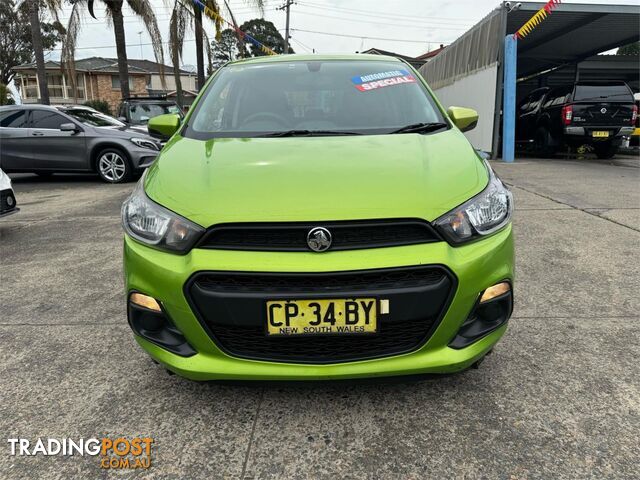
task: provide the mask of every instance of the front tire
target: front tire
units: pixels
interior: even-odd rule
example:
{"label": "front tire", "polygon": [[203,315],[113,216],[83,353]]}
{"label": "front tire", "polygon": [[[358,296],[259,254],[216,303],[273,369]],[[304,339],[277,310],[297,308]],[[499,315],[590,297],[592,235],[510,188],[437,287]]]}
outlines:
{"label": "front tire", "polygon": [[130,161],[124,152],[116,148],[108,148],[99,152],[96,158],[96,170],[101,179],[105,182],[110,183],[124,183],[131,180],[133,172]]}
{"label": "front tire", "polygon": [[618,146],[614,145],[610,142],[595,144],[594,149],[596,156],[600,159],[608,159],[612,158],[616,154],[618,150]]}

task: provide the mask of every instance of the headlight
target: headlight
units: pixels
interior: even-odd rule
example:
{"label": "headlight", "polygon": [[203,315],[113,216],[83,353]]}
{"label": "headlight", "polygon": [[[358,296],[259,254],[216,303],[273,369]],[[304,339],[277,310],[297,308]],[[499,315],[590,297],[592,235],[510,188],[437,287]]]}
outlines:
{"label": "headlight", "polygon": [[511,193],[498,177],[494,173],[489,165],[485,161],[490,177],[489,183],[483,191],[465,203],[437,219],[434,224],[447,240],[453,244],[460,244],[492,233],[500,229],[508,223],[513,211],[513,198]]}
{"label": "headlight", "polygon": [[124,203],[122,209],[122,220],[125,231],[136,240],[160,249],[181,253],[187,253],[204,232],[204,228],[174,213],[150,200],[146,195],[143,187],[144,175],[136,186],[130,197]]}
{"label": "headlight", "polygon": [[134,137],[129,140],[140,147],[145,148],[156,150],[160,150],[158,144],[153,141],[149,139],[141,138]]}

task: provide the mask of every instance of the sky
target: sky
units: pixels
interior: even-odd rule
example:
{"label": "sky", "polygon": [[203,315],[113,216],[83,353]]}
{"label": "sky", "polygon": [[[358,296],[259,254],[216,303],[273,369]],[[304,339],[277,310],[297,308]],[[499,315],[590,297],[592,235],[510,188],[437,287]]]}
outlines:
{"label": "sky", "polygon": [[[297,0],[291,8],[291,45],[297,53],[352,53],[374,47],[410,56],[416,56],[452,42],[499,5],[499,0]],[[87,12],[77,44],[76,58],[95,56],[116,57],[113,31],[106,21],[104,12],[96,1],[96,14],[98,21],[91,18]],[[128,58],[154,59],[149,37],[144,26],[127,6],[125,10],[125,23]],[[168,39],[168,30],[173,0],[150,0],[154,6],[159,27],[164,39]],[[265,0],[264,18],[272,22],[283,34],[285,23],[285,12],[278,9],[285,0]],[[261,16],[260,12],[251,6],[251,0],[230,0],[229,3],[238,23]],[[193,32],[186,32],[183,65],[195,65],[195,48]],[[564,0],[564,3],[609,3],[604,0],[584,0],[578,1]],[[65,2],[61,22],[66,24],[71,7]],[[214,36],[213,22],[206,22],[205,27],[212,40]],[[621,4],[638,4],[638,0],[615,0],[610,3]],[[47,54],[49,59],[58,60],[60,53],[59,48]],[[167,44],[165,43],[165,61],[169,57]]]}

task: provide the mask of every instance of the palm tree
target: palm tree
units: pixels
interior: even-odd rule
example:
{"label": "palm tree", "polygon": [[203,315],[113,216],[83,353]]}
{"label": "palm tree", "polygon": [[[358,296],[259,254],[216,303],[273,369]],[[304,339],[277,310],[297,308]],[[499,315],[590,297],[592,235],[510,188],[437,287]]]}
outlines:
{"label": "palm tree", "polygon": [[[123,99],[130,96],[126,44],[122,10],[125,3],[125,0],[100,0],[105,7],[106,15],[113,25],[116,47],[121,94]],[[96,18],[94,12],[94,0],[73,0],[73,6],[70,16],[65,40],[63,44],[61,59],[65,68],[69,73],[74,95],[76,91],[75,85],[76,81],[74,58],[77,38],[81,27],[82,12],[87,8],[92,17]],[[160,65],[161,78],[164,84],[164,54],[162,46],[162,40],[155,15],[153,11],[152,0],[126,0],[126,3],[143,22],[151,38],[156,60]]]}
{"label": "palm tree", "polygon": [[[170,37],[169,48],[174,70],[178,103],[182,106],[182,88],[179,67],[183,52],[183,42],[186,29],[193,28],[195,35],[197,78],[198,89],[203,87],[205,79],[204,56],[203,44],[206,45],[209,68],[212,69],[212,59],[211,44],[203,27],[202,18],[202,11],[192,2],[180,0],[175,0],[174,7],[170,21]],[[205,5],[217,14],[221,13],[220,6],[217,0],[201,0]],[[264,0],[247,0],[262,14],[264,10]],[[222,23],[219,17],[214,22],[217,36],[222,31]],[[234,24],[235,19],[227,1],[224,0],[224,5]]]}
{"label": "palm tree", "polygon": [[40,20],[40,3],[43,3],[53,17],[58,21],[58,12],[61,7],[61,0],[31,0],[28,5],[29,17],[33,45],[36,63],[36,73],[38,81],[40,94],[40,102],[46,105],[50,105],[49,93],[45,68],[44,53]]}

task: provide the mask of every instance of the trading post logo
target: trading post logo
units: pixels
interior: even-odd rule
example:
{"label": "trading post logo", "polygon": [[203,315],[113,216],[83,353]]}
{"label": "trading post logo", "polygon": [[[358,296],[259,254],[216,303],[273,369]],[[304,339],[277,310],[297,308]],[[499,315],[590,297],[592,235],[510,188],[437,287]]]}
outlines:
{"label": "trading post logo", "polygon": [[34,442],[24,438],[9,438],[10,455],[15,456],[99,456],[99,464],[101,469],[148,469],[151,465],[151,447],[154,439],[147,437],[136,437],[132,438],[120,437],[115,439],[105,438],[74,439],[68,438],[39,438]]}

